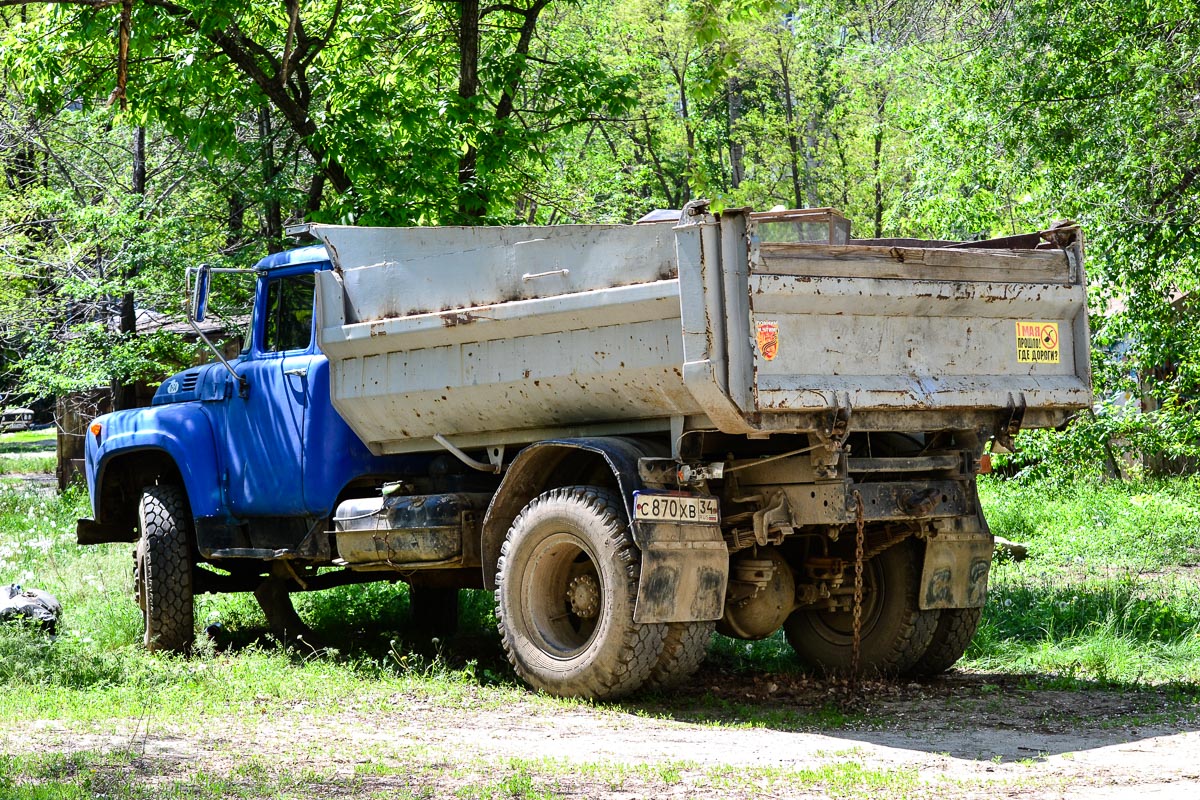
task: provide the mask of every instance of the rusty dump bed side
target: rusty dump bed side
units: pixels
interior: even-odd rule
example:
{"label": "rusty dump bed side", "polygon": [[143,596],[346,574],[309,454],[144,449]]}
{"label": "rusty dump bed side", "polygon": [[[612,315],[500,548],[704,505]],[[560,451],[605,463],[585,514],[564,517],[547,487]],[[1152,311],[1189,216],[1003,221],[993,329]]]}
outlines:
{"label": "rusty dump bed side", "polygon": [[382,229],[312,226],[331,253],[336,269],[318,276],[319,341],[331,362],[333,402],[362,439],[378,453],[436,449],[435,434],[467,447],[529,442],[553,436],[621,434],[709,426],[729,433],[820,432],[835,426],[864,430],[930,430],[1020,423],[1025,427],[1054,426],[1090,403],[1086,291],[1078,231],[1071,227],[993,242],[853,241],[833,228],[822,245],[787,234],[797,212],[750,214],[734,209],[717,218],[702,213],[681,224],[488,228]]}

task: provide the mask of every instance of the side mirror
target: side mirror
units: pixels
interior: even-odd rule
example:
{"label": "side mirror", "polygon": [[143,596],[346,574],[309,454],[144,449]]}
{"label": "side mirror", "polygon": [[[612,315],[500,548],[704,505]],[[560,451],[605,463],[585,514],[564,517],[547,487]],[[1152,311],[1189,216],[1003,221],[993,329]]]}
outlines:
{"label": "side mirror", "polygon": [[196,275],[196,282],[192,289],[191,302],[191,317],[194,322],[198,323],[203,321],[205,317],[209,288],[210,268],[206,265],[201,265],[195,269]]}

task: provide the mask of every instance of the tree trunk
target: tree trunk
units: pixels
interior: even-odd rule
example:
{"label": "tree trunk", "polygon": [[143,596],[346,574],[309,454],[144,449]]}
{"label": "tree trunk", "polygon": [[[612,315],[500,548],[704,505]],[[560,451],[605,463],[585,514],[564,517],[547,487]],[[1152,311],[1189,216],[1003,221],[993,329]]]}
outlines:
{"label": "tree trunk", "polygon": [[882,219],[883,213],[883,194],[881,170],[883,141],[884,137],[883,125],[887,96],[887,91],[877,86],[877,107],[876,126],[873,138],[874,211],[874,238],[878,239],[883,237]]}
{"label": "tree trunk", "polygon": [[[458,94],[465,108],[479,92],[478,65],[480,38],[479,20],[480,10],[478,0],[460,0],[459,48],[460,61]],[[469,144],[460,156],[458,168],[458,213],[465,218],[480,218],[486,214],[487,204],[486,194],[478,184],[478,152],[475,144]]]}
{"label": "tree trunk", "polygon": [[227,227],[226,248],[231,251],[243,245],[245,230],[245,216],[247,209],[247,204],[245,194],[239,190],[233,189],[227,200]]}
{"label": "tree trunk", "polygon": [[692,193],[691,174],[695,156],[695,133],[690,116],[690,112],[686,87],[686,71],[687,67],[686,62],[681,69],[674,70],[677,82],[680,107],[680,116],[684,127],[686,143],[685,165],[681,190],[681,207],[692,199]]}
{"label": "tree trunk", "polygon": [[[135,262],[126,264],[123,269],[122,282],[125,288],[120,303],[119,331],[123,337],[135,336],[137,331],[137,322],[135,294],[131,286],[139,271],[139,265]],[[132,148],[131,193],[144,201],[147,180],[145,146],[145,127],[138,126],[134,130]],[[123,410],[137,407],[136,385],[131,381],[126,383],[116,382],[113,387],[113,410]]]}
{"label": "tree trunk", "polygon": [[727,91],[730,161],[730,181],[732,188],[737,189],[744,178],[744,147],[738,136],[737,125],[742,115],[744,100],[742,94],[740,81],[735,77],[730,77],[727,83]]}
{"label": "tree trunk", "polygon": [[270,108],[262,105],[258,112],[258,123],[260,139],[262,146],[262,177],[265,194],[263,205],[264,211],[264,232],[267,242],[268,253],[280,252],[283,248],[283,229],[281,207],[275,191],[275,182],[279,169],[275,161],[273,127]]}

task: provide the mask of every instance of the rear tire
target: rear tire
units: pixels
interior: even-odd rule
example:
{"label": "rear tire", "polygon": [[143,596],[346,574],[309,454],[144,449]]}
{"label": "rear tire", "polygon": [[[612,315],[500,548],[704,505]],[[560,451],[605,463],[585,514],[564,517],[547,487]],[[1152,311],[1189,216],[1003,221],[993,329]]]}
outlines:
{"label": "rear tire", "polygon": [[926,676],[936,675],[950,668],[962,657],[976,633],[982,614],[982,608],[941,609],[937,626],[927,649],[910,671],[913,675]]}
{"label": "rear tire", "polygon": [[144,645],[151,651],[187,652],[194,642],[193,568],[190,538],[190,513],[185,493],[181,487],[170,485],[157,485],[144,488],[139,505],[138,518],[141,533],[136,552],[135,580],[144,623]]}
{"label": "rear tire", "polygon": [[518,675],[531,686],[555,695],[610,699],[626,696],[642,686],[660,660],[667,626],[663,624],[639,624],[632,621],[639,580],[640,555],[632,540],[623,505],[614,493],[597,487],[575,486],[549,490],[531,501],[516,518],[504,542],[498,564],[496,597],[498,625],[506,653]]}
{"label": "rear tire", "polygon": [[[938,611],[923,611],[918,607],[917,591],[921,573],[921,561],[914,541],[906,540],[882,552],[863,566],[864,594],[860,643],[859,675],[898,674],[910,669],[927,650],[934,634],[938,619]],[[801,610],[793,613],[784,625],[786,636],[801,663],[811,671],[841,674],[850,673],[852,658],[852,613],[848,611]]]}
{"label": "rear tire", "polygon": [[694,674],[704,659],[716,625],[715,621],[668,623],[662,653],[643,687],[650,690],[674,688],[682,684]]}

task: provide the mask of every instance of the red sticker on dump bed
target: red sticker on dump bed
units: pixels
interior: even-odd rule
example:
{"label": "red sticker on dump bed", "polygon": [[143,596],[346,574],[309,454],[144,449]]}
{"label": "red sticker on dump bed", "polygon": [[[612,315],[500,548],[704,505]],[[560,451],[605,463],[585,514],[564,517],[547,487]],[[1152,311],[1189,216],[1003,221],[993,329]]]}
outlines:
{"label": "red sticker on dump bed", "polygon": [[765,361],[773,361],[777,355],[779,347],[778,330],[778,323],[774,321],[757,322],[756,337],[759,349]]}

